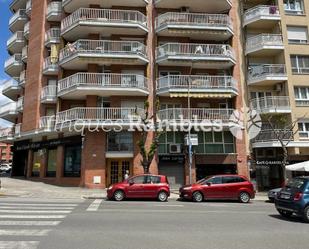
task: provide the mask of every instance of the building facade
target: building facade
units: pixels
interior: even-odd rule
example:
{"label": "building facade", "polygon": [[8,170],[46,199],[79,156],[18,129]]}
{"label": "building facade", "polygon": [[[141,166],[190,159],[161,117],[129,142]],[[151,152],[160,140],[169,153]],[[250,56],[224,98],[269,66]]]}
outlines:
{"label": "building facade", "polygon": [[[166,174],[174,187],[211,175],[222,173],[237,173],[248,176],[250,163],[252,176],[256,177],[260,188],[267,188],[266,177],[270,186],[280,183],[280,173],[255,167],[258,157],[280,154],[280,148],[266,128],[250,145],[245,128],[239,129],[241,137],[235,138],[230,129],[230,117],[247,107],[256,108],[261,115],[272,113],[285,116],[291,121],[305,115],[309,94],[306,81],[306,62],[307,40],[296,38],[308,28],[307,5],[301,1],[269,1],[194,0],[190,1],[176,0],[106,0],[64,0],[60,1],[40,0],[14,0],[10,7],[13,14],[8,25],[13,34],[6,43],[10,56],[5,65],[5,71],[12,77],[3,88],[3,94],[15,101],[0,108],[0,117],[14,123],[12,130],[1,131],[1,141],[13,143],[13,174],[56,184],[92,187],[105,187],[122,179],[127,169],[131,175],[142,173],[141,160],[137,143],[141,137],[141,131],[131,128],[141,125],[145,102],[149,102],[149,110],[158,122],[162,120],[174,127],[183,127],[184,119],[192,124],[205,124],[207,131],[190,130],[198,139],[198,145],[193,146],[193,157],[190,171],[188,151],[185,141],[188,129],[169,130],[165,125],[159,140],[159,147],[150,169],[152,173]],[[305,118],[299,125],[302,131],[296,134],[289,146],[290,155],[295,161],[307,159],[309,154],[305,140],[308,136],[308,125]],[[151,130],[147,136],[146,146],[149,146],[155,134]],[[215,129],[217,120],[221,120],[221,130]],[[304,12],[297,11],[296,2]]]}
{"label": "building facade", "polygon": [[0,162],[3,163],[11,163],[12,161],[11,144],[1,143],[0,144],[0,156],[1,154]]}

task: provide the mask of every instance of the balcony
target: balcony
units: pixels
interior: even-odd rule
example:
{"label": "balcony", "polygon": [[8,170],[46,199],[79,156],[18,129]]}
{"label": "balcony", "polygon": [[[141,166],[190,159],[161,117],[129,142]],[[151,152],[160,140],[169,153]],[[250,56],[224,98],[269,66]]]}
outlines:
{"label": "balcony", "polygon": [[24,26],[28,20],[28,18],[26,14],[25,9],[20,9],[10,18],[9,23],[9,27],[10,31],[14,33],[18,31],[22,31],[24,28]]}
{"label": "balcony", "polygon": [[[123,0],[103,0],[105,1],[99,0],[91,0],[91,4],[94,5],[100,6],[102,8],[111,8],[114,6],[138,7],[146,7],[148,0],[133,0],[125,1],[125,4]],[[62,5],[66,13],[71,13],[81,8],[88,8],[89,6],[89,2],[84,0],[62,0]]]}
{"label": "balcony", "polygon": [[221,124],[226,127],[230,126],[230,118],[234,111],[233,109],[217,109],[195,108],[174,108],[161,110],[157,113],[158,120],[162,126],[168,126],[172,127],[177,126],[188,126],[188,124],[194,125],[196,126],[211,127],[217,124]]}
{"label": "balcony", "polygon": [[55,104],[57,101],[57,85],[49,85],[51,86],[46,86],[42,88],[41,95],[41,103],[50,104]]}
{"label": "balcony", "polygon": [[289,97],[285,96],[271,96],[267,97],[254,99],[250,101],[250,108],[257,111],[257,113],[264,114],[283,113],[291,113],[291,109]]}
{"label": "balcony", "polygon": [[15,102],[9,102],[11,103],[7,103],[1,106],[0,107],[0,118],[1,118],[14,123],[19,113],[17,109],[17,103]]}
{"label": "balcony", "polygon": [[248,70],[248,84],[251,85],[257,85],[261,86],[266,85],[273,85],[278,83],[283,82],[288,80],[288,78],[285,65],[275,64],[261,64],[263,65],[258,65],[250,66]]}
{"label": "balcony", "polygon": [[7,143],[11,143],[14,139],[14,127],[7,127],[9,128],[4,128],[0,129],[0,142]]}
{"label": "balcony", "polygon": [[182,43],[167,43],[157,48],[157,63],[161,66],[184,66],[196,68],[223,69],[227,69],[233,66],[236,62],[233,50],[231,46],[222,44],[223,45],[213,44],[204,44]]}
{"label": "balcony", "polygon": [[55,120],[56,120],[55,116],[44,116],[40,118],[39,125],[39,129],[40,131],[49,132],[55,131]]}
{"label": "balcony", "polygon": [[14,54],[14,55],[8,58],[5,62],[4,69],[5,67],[5,72],[12,77],[18,77],[23,68],[22,55],[20,54]]}
{"label": "balcony", "polygon": [[83,40],[79,40],[74,43],[67,45],[60,53],[60,64],[64,69],[77,70],[87,70],[88,64],[96,62],[94,63],[101,65],[121,64],[128,65],[146,65],[148,62],[145,45],[139,42],[133,41],[123,41]]}
{"label": "balcony", "polygon": [[64,99],[85,99],[87,95],[95,95],[103,97],[112,96],[147,96],[149,92],[148,91],[148,79],[141,75],[131,74],[127,74],[87,73],[78,73],[73,75],[59,81],[58,84],[58,96]]}
{"label": "balcony", "polygon": [[25,46],[25,42],[24,33],[23,31],[18,31],[15,33],[8,39],[7,44],[7,50],[12,54],[20,53],[21,52],[23,47]]}
{"label": "balcony", "polygon": [[162,77],[157,80],[157,93],[159,96],[180,97],[188,97],[188,92],[191,97],[201,98],[203,97],[212,98],[230,98],[234,96],[238,95],[238,91],[236,81],[233,77],[227,76],[213,76],[191,75],[171,75],[169,76]]}
{"label": "balcony", "polygon": [[28,46],[25,46],[22,50],[22,61],[25,63],[27,63],[28,55]]}
{"label": "balcony", "polygon": [[31,16],[32,4],[32,0],[28,0],[26,4],[26,12],[27,16]]}
{"label": "balcony", "polygon": [[46,75],[58,75],[59,70],[59,66],[57,60],[55,59],[50,58],[52,57],[49,57],[45,58],[43,65],[43,74]]}
{"label": "balcony", "polygon": [[197,40],[208,40],[221,41],[228,40],[233,34],[233,27],[231,19],[228,15],[214,14],[183,13],[169,12],[156,17],[156,31],[159,36],[165,36],[182,37],[186,36],[192,39]]}
{"label": "balcony", "polygon": [[119,129],[119,126],[124,127],[129,127],[135,125],[141,125],[140,116],[144,114],[144,110],[139,108],[128,108],[112,107],[108,108],[98,107],[89,108],[83,107],[78,107],[57,113],[56,118],[56,127],[61,130],[65,128],[73,129],[75,127],[112,127],[117,126]]}
{"label": "balcony", "polygon": [[61,2],[53,1],[52,2],[51,1],[47,7],[46,19],[49,21],[54,22],[61,21],[62,17],[62,4]]}
{"label": "balcony", "polygon": [[30,31],[30,21],[28,21],[25,25],[23,31],[24,31],[24,35],[25,39],[29,40],[27,39],[29,39]]}
{"label": "balcony", "polygon": [[283,51],[284,49],[283,40],[282,35],[272,34],[262,34],[249,38],[248,39],[246,45],[246,55],[250,54],[252,56],[273,56]]}
{"label": "balcony", "polygon": [[9,6],[11,11],[14,12],[18,11],[20,9],[25,9],[27,0],[12,0],[10,6]]}
{"label": "balcony", "polygon": [[60,35],[61,31],[60,28],[52,28],[48,30],[45,34],[45,46],[49,47],[53,44],[60,44],[61,38],[60,40]]}
{"label": "balcony", "polygon": [[22,112],[24,107],[24,97],[19,97],[17,101],[16,106],[17,111]]}
{"label": "balcony", "polygon": [[9,80],[3,84],[2,89],[2,94],[7,97],[14,101],[16,101],[21,92],[21,87],[18,83],[16,79],[11,79]]}
{"label": "balcony", "polygon": [[21,72],[19,78],[19,84],[22,88],[25,84],[26,82],[26,70],[25,70]]}
{"label": "balcony", "polygon": [[[265,148],[269,147],[270,148],[281,147],[281,145],[278,139],[278,134],[283,141],[287,143],[293,141],[294,139],[293,131],[286,131],[278,129],[277,130],[273,130],[269,129],[271,130],[261,130],[257,137],[255,137],[252,141],[252,147],[255,148]],[[292,146],[292,143],[288,144]]]}
{"label": "balcony", "polygon": [[217,1],[209,0],[176,0],[178,1],[172,0],[154,0],[154,1],[156,8],[175,9],[180,9],[184,6],[189,7],[190,11],[197,12],[220,13],[224,12],[228,10],[232,7],[232,1],[230,0],[215,0]]}
{"label": "balcony", "polygon": [[272,6],[260,5],[246,11],[244,15],[244,26],[245,26],[256,29],[263,29],[268,28],[270,29],[275,25],[281,20],[281,15],[280,17],[279,8],[276,6]]}
{"label": "balcony", "polygon": [[87,39],[90,33],[100,34],[100,36],[123,35],[144,35],[148,32],[147,23],[147,19],[145,15],[138,11],[130,10],[97,9],[87,8],[79,9],[72,14],[66,18],[62,20],[61,27],[61,33],[64,38],[69,41],[75,41],[82,38]]}

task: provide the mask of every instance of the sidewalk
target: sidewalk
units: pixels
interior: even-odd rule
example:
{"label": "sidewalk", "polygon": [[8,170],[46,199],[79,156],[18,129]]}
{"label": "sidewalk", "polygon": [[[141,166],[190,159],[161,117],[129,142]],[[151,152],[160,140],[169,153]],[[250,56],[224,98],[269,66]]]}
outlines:
{"label": "sidewalk", "polygon": [[[77,187],[66,187],[58,186],[47,184],[40,182],[36,182],[22,179],[18,179],[2,177],[0,178],[1,182],[0,197],[13,197],[36,198],[45,198],[68,199],[100,199],[106,197],[106,189],[89,189]],[[255,200],[260,201],[268,201],[267,193],[263,192],[261,193],[257,193]],[[170,199],[179,199],[178,190],[171,190]]]}

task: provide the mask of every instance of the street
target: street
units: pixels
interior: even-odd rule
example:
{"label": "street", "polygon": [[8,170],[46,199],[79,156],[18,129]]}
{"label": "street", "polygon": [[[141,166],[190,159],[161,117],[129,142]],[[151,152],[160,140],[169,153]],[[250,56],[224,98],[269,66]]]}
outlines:
{"label": "street", "polygon": [[200,248],[223,249],[240,249],[244,248],[259,249],[263,248],[276,249],[303,249],[308,248],[309,240],[308,236],[309,226],[297,218],[287,220],[280,217],[277,213],[273,204],[261,201],[254,201],[249,204],[242,204],[235,202],[205,202],[200,204],[173,200],[163,203],[152,201],[125,201],[120,203],[101,199],[53,199],[6,197],[0,199],[0,249],[32,249],[36,248],[43,249],[139,249],[191,249]]}

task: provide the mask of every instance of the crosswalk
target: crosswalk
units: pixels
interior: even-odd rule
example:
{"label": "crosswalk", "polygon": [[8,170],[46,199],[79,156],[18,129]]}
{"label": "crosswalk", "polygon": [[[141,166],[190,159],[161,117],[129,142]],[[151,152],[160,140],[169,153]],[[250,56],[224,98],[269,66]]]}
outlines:
{"label": "crosswalk", "polygon": [[41,238],[48,235],[55,228],[78,206],[80,202],[44,202],[40,201],[36,202],[30,202],[0,202],[0,249],[34,249],[38,248]]}

